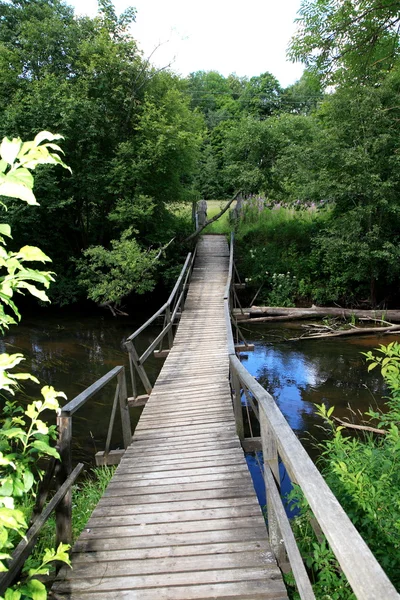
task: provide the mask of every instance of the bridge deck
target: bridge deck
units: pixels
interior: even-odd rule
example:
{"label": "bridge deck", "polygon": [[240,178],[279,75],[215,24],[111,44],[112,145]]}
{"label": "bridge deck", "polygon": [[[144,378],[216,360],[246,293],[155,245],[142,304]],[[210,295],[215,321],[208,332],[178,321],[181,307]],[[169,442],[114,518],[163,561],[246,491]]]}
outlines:
{"label": "bridge deck", "polygon": [[133,440],[108,487],[73,550],[73,571],[63,569],[53,589],[57,597],[78,600],[149,600],[264,599],[285,600],[287,596],[280,572],[270,551],[264,521],[236,432],[228,376],[228,358],[223,300],[228,271],[228,248],[224,237],[204,236],[201,240],[183,315],[170,353],[159,376],[134,434]]}

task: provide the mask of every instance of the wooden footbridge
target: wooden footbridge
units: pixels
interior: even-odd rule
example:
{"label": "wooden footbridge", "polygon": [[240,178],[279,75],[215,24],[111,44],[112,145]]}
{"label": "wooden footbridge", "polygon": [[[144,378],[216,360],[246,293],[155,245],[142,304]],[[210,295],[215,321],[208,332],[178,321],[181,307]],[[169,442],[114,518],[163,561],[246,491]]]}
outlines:
{"label": "wooden footbridge", "polygon": [[[236,355],[230,320],[230,303],[235,291],[233,284],[233,243],[229,249],[224,236],[204,236],[199,240],[196,257],[189,255],[170,298],[151,319],[127,339],[133,391],[132,404],[146,403],[139,422],[131,437],[124,367],[117,367],[64,407],[58,421],[60,433],[59,445],[62,463],[59,485],[63,485],[52,501],[57,507],[58,540],[70,540],[70,492],[64,492],[73,480],[70,452],[72,415],[100,389],[115,378],[117,383],[103,461],[110,461],[119,454],[110,450],[111,435],[118,404],[120,408],[125,450],[112,480],[72,551],[72,569],[62,568],[52,588],[53,598],[79,600],[275,600],[288,598],[280,570],[292,572],[301,600],[316,600],[282,503],[280,492],[279,461],[283,461],[292,481],[300,486],[314,514],[312,524],[319,539],[326,538],[358,600],[398,600],[399,596],[344,512],[280,412],[273,399],[245,369]],[[243,403],[251,406],[260,423],[264,478],[267,496],[267,527],[256,497],[241,445],[244,440],[242,408]],[[162,314],[164,318],[163,330],[139,357],[134,341],[146,327]],[[153,352],[167,359],[153,387],[143,365]],[[137,375],[147,395],[138,394]],[[173,338],[173,326],[179,318],[179,325]],[[21,564],[16,556],[10,568]],[[162,348],[164,339],[168,340],[168,350]],[[28,546],[35,537],[28,532]]]}

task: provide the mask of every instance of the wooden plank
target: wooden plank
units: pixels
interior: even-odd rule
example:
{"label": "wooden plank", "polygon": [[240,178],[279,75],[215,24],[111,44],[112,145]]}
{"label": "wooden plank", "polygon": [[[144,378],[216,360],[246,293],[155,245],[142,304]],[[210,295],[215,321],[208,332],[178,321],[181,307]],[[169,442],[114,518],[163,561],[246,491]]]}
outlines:
{"label": "wooden plank", "polygon": [[[188,585],[173,587],[167,586],[155,589],[140,589],[140,596],[136,597],[141,600],[182,600],[203,600],[206,598],[224,600],[231,600],[235,599],[244,600],[287,600],[287,596],[284,590],[280,589],[268,590],[266,587],[265,582],[256,580],[250,581],[240,581],[233,583],[218,583],[195,585]],[[74,600],[110,600],[109,592],[92,592],[88,590],[84,592],[75,591],[73,596]],[[112,593],[113,600],[136,600],[131,591],[117,590]],[[58,591],[58,598],[68,600],[70,597],[68,591],[66,596],[62,595]]]}
{"label": "wooden plank", "polygon": [[179,511],[173,510],[160,513],[140,513],[136,512],[132,514],[105,516],[92,516],[87,523],[87,528],[103,528],[114,527],[118,530],[124,527],[129,527],[142,524],[146,525],[175,523],[179,522],[180,526],[187,522],[189,528],[192,522],[197,521],[207,521],[209,528],[215,519],[234,519],[241,518],[245,519],[248,517],[259,516],[261,510],[258,505],[242,505],[237,506],[207,509],[181,510]]}
{"label": "wooden plank", "polygon": [[[245,580],[262,580],[271,588],[282,593],[283,584],[275,570],[269,569],[264,566],[258,568],[226,569],[177,573],[163,573],[163,586],[185,586],[193,584],[207,584],[219,582],[239,582]],[[96,583],[92,578],[62,581],[53,585],[53,590],[57,593],[81,591],[93,591],[94,584],[97,592],[110,592],[117,590],[156,588],[160,587],[160,575],[141,575],[125,577],[106,577],[102,572],[96,575]],[[152,594],[157,594],[154,589]]]}
{"label": "wooden plank", "polygon": [[[155,559],[148,558],[131,561],[114,562],[110,565],[107,557],[102,562],[97,555],[93,563],[75,561],[73,571],[67,575],[71,581],[84,578],[97,578],[101,576],[114,578],[119,577],[135,576],[139,573],[143,575],[208,571],[223,569],[264,568],[270,572],[270,576],[274,575],[279,577],[280,573],[272,554],[248,550],[247,552],[239,555],[235,553],[218,554],[214,555],[181,556],[178,562],[175,557],[159,557]],[[66,575],[67,567],[63,569]]]}
{"label": "wooden plank", "polygon": [[[112,516],[125,516],[138,513],[143,514],[151,514],[164,513],[176,511],[200,510],[221,509],[219,508],[250,506],[254,508],[259,508],[256,498],[248,492],[247,498],[241,497],[201,499],[181,501],[173,501],[168,498],[168,502],[161,502],[135,505],[131,504],[125,504],[121,506],[114,506]],[[93,512],[91,518],[96,518],[109,515],[111,510],[101,502]]]}
{"label": "wooden plank", "polygon": [[83,539],[96,539],[115,538],[118,533],[119,538],[125,537],[160,536],[165,534],[180,533],[207,532],[204,540],[208,539],[208,533],[211,530],[215,531],[220,530],[238,529],[255,526],[261,526],[260,515],[247,517],[245,520],[240,518],[213,519],[211,523],[206,520],[183,522],[160,523],[150,524],[134,525],[117,528],[112,526],[99,528],[88,528],[84,529],[80,537]]}
{"label": "wooden plank", "polygon": [[[280,573],[268,543],[266,528],[236,431],[229,380],[229,364],[224,296],[230,255],[224,238],[205,236],[199,243],[198,255],[184,308],[171,350],[156,353],[165,357],[163,368],[146,402],[131,444],[127,449],[113,478],[73,549],[73,571],[64,570],[53,588],[60,598],[95,600],[135,600],[163,600],[259,599],[288,600]],[[153,350],[160,335],[149,345]]]}
{"label": "wooden plank", "polygon": [[241,541],[241,540],[236,542],[232,541],[231,542],[209,543],[193,545],[170,545],[161,547],[147,548],[133,548],[103,551],[89,552],[82,552],[79,556],[79,564],[110,561],[131,561],[171,557],[175,560],[179,557],[189,556],[194,557],[205,555],[213,555],[233,553],[242,554],[246,552],[262,552],[269,560],[273,559],[273,554],[258,540]]}
{"label": "wooden plank", "polygon": [[[191,486],[189,489],[180,489],[177,491],[169,491],[167,496],[170,503],[193,500],[196,502],[206,499],[227,499],[236,498],[241,500],[247,498],[250,494],[254,494],[253,490],[247,485],[238,486],[233,486],[229,484],[228,487],[221,487],[209,489],[202,488],[193,490]],[[158,494],[158,491],[154,491],[154,494],[148,493],[140,494],[131,494],[129,490],[125,492],[129,497],[123,495],[123,491],[119,494],[110,493],[109,495],[105,494],[101,500],[101,507],[108,505],[116,508],[120,506],[126,507],[128,505],[133,507],[136,504],[154,503],[157,499],[162,504],[166,503],[164,498]]]}

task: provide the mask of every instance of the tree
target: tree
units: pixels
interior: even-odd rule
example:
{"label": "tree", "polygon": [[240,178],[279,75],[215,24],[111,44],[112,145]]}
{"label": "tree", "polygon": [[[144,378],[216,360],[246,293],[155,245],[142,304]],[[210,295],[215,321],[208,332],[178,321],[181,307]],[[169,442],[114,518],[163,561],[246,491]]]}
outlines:
{"label": "tree", "polygon": [[[191,111],[180,80],[168,72],[156,72],[143,58],[128,30],[135,17],[135,10],[129,9],[118,17],[111,0],[102,0],[99,4],[99,14],[94,18],[74,17],[72,10],[58,0],[8,1],[0,0],[0,13],[3,17],[0,35],[0,59],[4,67],[0,74],[0,110],[0,133],[28,138],[37,129],[58,130],[65,138],[65,148],[72,170],[72,176],[38,169],[36,180],[37,195],[41,198],[40,206],[31,212],[22,206],[10,206],[6,218],[13,227],[15,240],[22,244],[34,236],[34,241],[47,252],[52,252],[55,267],[61,274],[52,293],[61,304],[76,300],[80,289],[76,284],[76,261],[87,247],[100,245],[110,249],[111,240],[120,238],[124,230],[107,218],[121,201],[134,203],[140,195],[147,195],[155,202],[154,219],[162,220],[164,205],[185,195],[185,189],[191,188],[197,165],[198,150],[202,139],[202,118]],[[140,243],[145,242],[139,231]]]}
{"label": "tree", "polygon": [[270,72],[266,72],[260,75],[252,77],[246,84],[240,99],[243,108],[246,113],[260,118],[265,118],[270,116],[280,110],[281,106],[281,96],[282,90],[277,79]]}
{"label": "tree", "polygon": [[303,0],[299,13],[297,34],[292,38],[289,48],[289,56],[294,60],[300,60],[324,76],[328,81],[343,76],[368,78],[375,77],[380,73],[385,73],[392,68],[399,55],[400,2],[396,0],[362,0],[358,2],[337,0]]}

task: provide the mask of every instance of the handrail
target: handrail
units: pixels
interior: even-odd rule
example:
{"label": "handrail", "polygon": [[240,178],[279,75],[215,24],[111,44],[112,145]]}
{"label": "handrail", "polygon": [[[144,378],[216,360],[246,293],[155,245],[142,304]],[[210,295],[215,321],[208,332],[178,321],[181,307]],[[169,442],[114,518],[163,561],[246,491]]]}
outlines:
{"label": "handrail", "polygon": [[[302,600],[316,600],[280,497],[279,458],[283,462],[292,481],[298,484],[308,502],[318,524],[325,536],[358,600],[374,600],[381,598],[387,600],[399,600],[399,595],[368,547],[354,526],[280,411],[273,398],[244,367],[232,349],[232,335],[229,305],[229,294],[225,294],[225,313],[227,325],[231,383],[234,409],[239,437],[243,438],[243,421],[241,401],[242,389],[247,400],[251,395],[258,408],[263,454],[264,480],[266,488],[268,517],[268,529],[271,546],[279,563],[283,564],[286,560],[286,552]],[[233,239],[231,245],[231,256],[233,253]],[[227,281],[232,281],[230,273]]]}
{"label": "handrail", "polygon": [[101,389],[112,379],[121,372],[125,368],[122,366],[117,366],[106,374],[64,406],[61,409],[61,414],[64,416],[71,416],[80,408],[96,393]]}
{"label": "handrail", "polygon": [[0,574],[0,594],[2,597],[6,590],[17,578],[25,562],[34,548],[38,536],[42,528],[49,518],[51,514],[57,507],[76,480],[83,468],[83,463],[79,463],[67,479],[54,495],[42,512],[35,520],[15,549],[8,565],[8,570]]}
{"label": "handrail", "polygon": [[186,259],[179,276],[170,295],[165,303],[142,325],[134,332],[129,336],[127,337],[125,342],[133,341],[137,336],[141,333],[158,317],[165,311],[167,307],[170,307],[179,287],[183,277],[183,275],[188,265],[192,255],[191,253],[188,253]]}
{"label": "handrail", "polygon": [[[128,352],[132,387],[133,406],[139,397],[137,386],[136,374],[138,375],[148,396],[152,390],[152,385],[148,377],[143,364],[154,351],[155,356],[165,357],[173,345],[173,327],[178,316],[178,310],[182,313],[187,286],[193,267],[196,254],[196,248],[193,253],[188,253],[182,268],[175,284],[166,302],[140,327],[125,340],[125,346]],[[164,320],[162,330],[144,351],[140,356],[133,342],[146,328],[154,322],[156,318],[164,315]],[[163,342],[166,335],[168,336],[168,348],[163,350]],[[158,346],[158,351],[155,351]]]}
{"label": "handrail", "polygon": [[[85,403],[111,381],[116,377],[117,383],[111,413],[104,454],[102,454],[102,464],[107,464],[107,462],[117,406],[119,403],[123,438],[123,444],[125,449],[130,445],[132,436],[126,385],[125,368],[121,366],[116,366],[60,409],[57,419],[58,435],[58,449],[61,463],[57,475],[58,488],[61,488],[71,475],[72,469],[72,417]],[[63,496],[56,509],[57,546],[60,542],[71,543],[72,537],[72,504],[71,489]]]}

